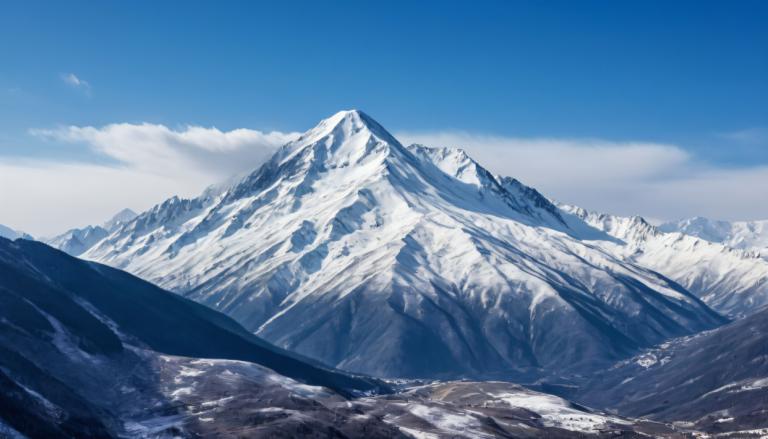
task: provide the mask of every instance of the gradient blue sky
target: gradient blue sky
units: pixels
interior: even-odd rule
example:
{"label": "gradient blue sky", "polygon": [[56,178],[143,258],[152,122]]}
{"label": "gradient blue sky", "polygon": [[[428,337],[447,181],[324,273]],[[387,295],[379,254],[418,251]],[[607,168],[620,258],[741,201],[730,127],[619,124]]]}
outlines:
{"label": "gradient blue sky", "polygon": [[[84,142],[62,143],[29,134],[32,129],[148,122],[176,128],[188,125],[213,126],[225,131],[243,127],[261,130],[302,131],[341,108],[362,108],[392,131],[406,133],[455,133],[512,138],[603,139],[613,142],[639,141],[673,146],[690,155],[686,164],[729,171],[768,165],[768,1],[707,1],[379,2],[359,1],[347,2],[40,2],[30,1],[4,2],[0,9],[0,159],[35,159],[99,163],[112,160]],[[658,211],[649,216],[677,216],[689,213]],[[744,212],[742,216],[768,216],[765,210]],[[717,208],[702,213],[717,215]]]}

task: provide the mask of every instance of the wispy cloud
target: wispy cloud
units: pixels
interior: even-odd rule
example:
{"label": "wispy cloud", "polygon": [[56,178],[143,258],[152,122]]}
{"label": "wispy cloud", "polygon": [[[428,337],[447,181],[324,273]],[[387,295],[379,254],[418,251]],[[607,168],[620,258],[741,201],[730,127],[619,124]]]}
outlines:
{"label": "wispy cloud", "polygon": [[722,138],[745,144],[750,145],[768,145],[768,127],[754,127],[746,129],[727,133],[720,134]]}
{"label": "wispy cloud", "polygon": [[495,173],[512,176],[540,190],[546,195],[562,201],[581,205],[586,208],[620,214],[638,214],[660,219],[669,219],[697,215],[728,219],[745,219],[768,218],[768,191],[760,189],[768,187],[768,166],[736,167],[721,167],[703,162],[679,145],[647,142],[626,142],[595,139],[559,139],[500,137],[458,132],[430,132],[426,133],[399,133],[398,138],[405,143],[420,143],[432,146],[462,147],[478,161]]}
{"label": "wispy cloud", "polygon": [[[0,190],[0,205],[4,206],[0,222],[38,237],[52,236],[71,228],[100,222],[126,207],[142,210],[174,194],[191,195],[196,192],[190,188],[194,181],[152,174],[129,168],[105,166],[81,163],[59,163],[51,161],[38,161],[0,160],[0,187],[14,190]],[[204,186],[204,179],[199,184]]]}
{"label": "wispy cloud", "polygon": [[222,131],[214,127],[186,126],[180,129],[172,129],[163,125],[146,123],[140,124],[119,123],[100,127],[84,126],[69,126],[52,129],[30,129],[32,135],[46,139],[66,143],[79,143],[87,145],[95,152],[111,158],[128,167],[146,172],[163,175],[179,174],[183,177],[190,174],[206,175],[209,180],[220,179],[249,170],[262,163],[278,147],[297,137],[296,133],[269,132],[247,129],[237,129],[229,131]]}
{"label": "wispy cloud", "polygon": [[196,126],[173,129],[157,124],[132,124],[120,123],[101,127],[75,126],[30,130],[32,135],[62,144],[85,144],[95,153],[112,159],[113,165],[90,163],[64,163],[41,160],[0,159],[0,187],[17,188],[11,191],[0,191],[0,205],[4,206],[1,221],[36,235],[51,235],[69,228],[98,221],[125,207],[142,210],[173,195],[189,197],[197,195],[206,187],[232,176],[254,170],[266,160],[277,147],[295,138],[298,134],[240,129],[228,131]]}
{"label": "wispy cloud", "polygon": [[85,92],[86,94],[90,94],[91,90],[91,86],[90,83],[80,78],[73,73],[61,74],[61,78],[64,83],[74,88],[79,89]]}

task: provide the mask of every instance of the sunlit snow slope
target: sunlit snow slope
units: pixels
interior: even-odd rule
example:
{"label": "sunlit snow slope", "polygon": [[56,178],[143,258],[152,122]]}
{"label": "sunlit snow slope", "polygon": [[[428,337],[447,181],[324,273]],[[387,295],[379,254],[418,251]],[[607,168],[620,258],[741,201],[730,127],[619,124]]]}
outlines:
{"label": "sunlit snow slope", "polygon": [[615,242],[599,240],[594,243],[628,261],[657,271],[674,280],[699,297],[717,311],[735,317],[742,317],[753,313],[768,305],[768,261],[761,259],[757,252],[736,249],[685,234],[673,232],[666,233],[648,223],[640,217],[623,217],[592,212],[573,206],[561,205],[561,209],[573,215],[564,214],[565,219],[577,223],[584,221],[616,238]]}
{"label": "sunlit snow slope", "polygon": [[274,343],[341,368],[384,376],[511,376],[526,373],[578,372],[608,363],[663,340],[717,326],[725,321],[692,294],[652,271],[626,262],[593,242],[617,239],[581,221],[564,221],[558,209],[536,191],[512,179],[498,179],[460,150],[403,146],[379,124],[360,111],[345,111],[334,115],[279,150],[270,161],[225,192],[207,193],[193,200],[172,198],[125,224],[82,256],[119,267],[229,314],[251,330]]}
{"label": "sunlit snow slope", "polygon": [[677,221],[664,223],[659,226],[660,230],[666,232],[678,232],[694,236],[712,242],[720,243],[735,249],[751,250],[759,253],[762,258],[768,260],[768,220],[744,221],[730,221],[716,220],[700,217],[694,217]]}

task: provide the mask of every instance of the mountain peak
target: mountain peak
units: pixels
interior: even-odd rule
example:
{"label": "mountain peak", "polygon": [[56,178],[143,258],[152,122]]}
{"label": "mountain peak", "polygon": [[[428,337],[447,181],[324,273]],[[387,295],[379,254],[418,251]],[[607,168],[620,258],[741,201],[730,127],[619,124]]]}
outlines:
{"label": "mountain peak", "polygon": [[117,225],[125,223],[135,218],[138,214],[132,210],[128,208],[124,208],[113,216],[101,226],[105,229],[109,230],[113,229]]}
{"label": "mountain peak", "polygon": [[303,134],[295,141],[288,144],[293,146],[292,150],[296,150],[298,145],[299,147],[317,143],[323,140],[330,140],[333,144],[340,145],[355,137],[359,136],[368,138],[372,136],[381,141],[394,145],[400,145],[398,141],[380,124],[370,116],[359,110],[353,109],[341,111],[321,121],[313,128]]}

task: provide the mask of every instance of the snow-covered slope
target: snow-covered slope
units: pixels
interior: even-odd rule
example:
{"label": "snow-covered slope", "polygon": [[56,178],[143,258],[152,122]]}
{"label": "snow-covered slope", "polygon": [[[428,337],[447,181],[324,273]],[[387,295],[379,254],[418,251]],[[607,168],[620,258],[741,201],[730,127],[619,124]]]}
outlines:
{"label": "snow-covered slope", "polygon": [[768,262],[753,251],[735,249],[685,234],[674,232],[666,233],[639,217],[623,217],[586,211],[578,207],[561,205],[566,220],[576,223],[585,222],[615,237],[618,241],[595,240],[595,244],[629,261],[657,271],[670,278],[695,294],[717,311],[735,317],[741,317],[755,312],[768,303]]}
{"label": "snow-covered slope", "polygon": [[13,240],[21,238],[26,239],[35,239],[30,235],[26,234],[26,233],[15,230],[7,226],[0,224],[0,237],[8,239]]}
{"label": "snow-covered slope", "polygon": [[649,270],[626,262],[585,239],[617,240],[586,224],[566,224],[557,208],[537,192],[511,179],[498,179],[460,150],[405,147],[376,122],[357,110],[338,113],[279,150],[268,163],[224,192],[207,193],[193,200],[173,198],[136,217],[85,253],[84,257],[117,266],[229,314],[251,330],[274,343],[341,368],[384,376],[514,375],[589,370],[673,336],[682,335],[718,325],[724,320],[684,289]]}
{"label": "snow-covered slope", "polygon": [[65,232],[52,238],[45,239],[44,242],[69,254],[74,256],[78,256],[109,235],[123,224],[128,222],[138,215],[131,210],[126,208],[119,212],[110,219],[101,225],[89,225],[82,228],[72,229]]}
{"label": "snow-covered slope", "polygon": [[768,260],[768,220],[750,221],[728,221],[716,220],[700,217],[694,217],[677,221],[664,223],[658,226],[659,230],[666,232],[678,232],[697,237],[712,242],[720,243],[732,248],[747,250],[753,250],[759,252],[761,257]]}

